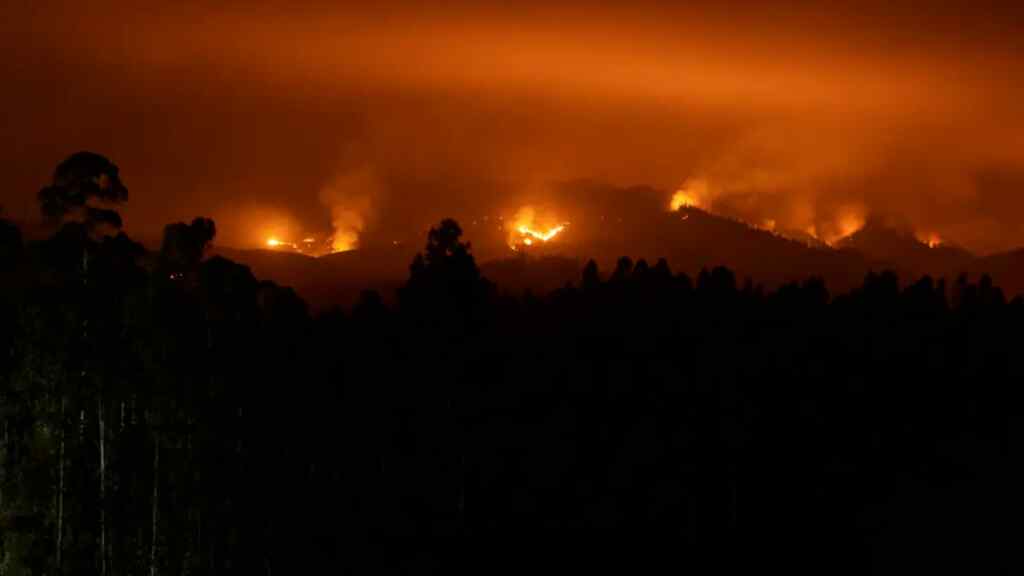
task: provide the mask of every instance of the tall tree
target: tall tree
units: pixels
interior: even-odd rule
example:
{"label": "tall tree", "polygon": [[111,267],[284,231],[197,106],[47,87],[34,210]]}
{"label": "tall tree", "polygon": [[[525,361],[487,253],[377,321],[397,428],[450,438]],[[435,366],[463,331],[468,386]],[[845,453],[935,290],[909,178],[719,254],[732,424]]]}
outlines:
{"label": "tall tree", "polygon": [[170,273],[179,273],[185,270],[194,269],[200,262],[206,250],[216,235],[216,226],[213,220],[201,217],[194,219],[189,225],[182,222],[166,225],[164,232],[160,255],[162,265],[169,269]]}
{"label": "tall tree", "polygon": [[71,155],[57,166],[50,184],[39,191],[38,199],[42,213],[47,219],[55,223],[71,220],[81,221],[89,232],[94,232],[104,227],[122,228],[122,220],[119,213],[108,206],[118,204],[127,200],[128,190],[121,181],[118,167],[104,156],[91,152],[83,151]]}

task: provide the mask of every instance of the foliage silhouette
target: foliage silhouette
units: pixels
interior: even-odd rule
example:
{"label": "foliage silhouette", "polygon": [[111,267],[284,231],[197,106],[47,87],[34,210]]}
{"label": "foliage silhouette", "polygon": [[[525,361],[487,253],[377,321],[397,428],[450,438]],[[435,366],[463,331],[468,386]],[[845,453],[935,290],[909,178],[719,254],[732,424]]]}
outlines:
{"label": "foliage silhouette", "polygon": [[703,271],[694,280],[658,263],[623,259],[607,279],[588,261],[579,282],[544,295],[503,296],[482,276],[456,222],[447,220],[431,231],[394,308],[369,291],[351,311],[334,310],[313,317],[295,292],[258,279],[244,266],[202,253],[216,229],[208,219],[168,226],[160,254],[151,254],[122,234],[97,240],[83,222],[68,222],[47,240],[26,243],[0,224],[4,263],[0,311],[0,574],[314,573],[441,573],[520,572],[541,565],[566,572],[683,570],[731,574],[778,567],[792,573],[1006,572],[1015,551],[1013,535],[1002,528],[1015,517],[1021,438],[1016,411],[1021,399],[1024,300],[1009,301],[990,281],[920,279],[903,289],[893,273],[873,273],[853,292],[834,295],[815,277],[767,293],[722,267]]}
{"label": "foliage silhouette", "polygon": [[112,209],[94,205],[90,201],[111,204],[124,202],[127,198],[127,189],[121,181],[118,167],[105,157],[95,153],[83,151],[73,154],[57,166],[51,184],[41,189],[37,195],[43,217],[58,223],[68,218],[80,219],[90,232],[105,226],[117,229],[123,227],[119,213]]}
{"label": "foliage silhouette", "polygon": [[180,223],[170,224],[165,227],[160,253],[161,260],[165,268],[178,272],[194,269],[198,265],[207,249],[216,235],[216,225],[211,219],[203,218],[196,218],[190,224]]}

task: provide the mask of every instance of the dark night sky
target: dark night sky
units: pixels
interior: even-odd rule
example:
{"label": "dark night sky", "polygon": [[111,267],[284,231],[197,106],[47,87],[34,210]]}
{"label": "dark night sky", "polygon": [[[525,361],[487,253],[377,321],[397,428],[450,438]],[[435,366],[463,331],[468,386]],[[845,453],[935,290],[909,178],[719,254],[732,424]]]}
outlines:
{"label": "dark night sky", "polygon": [[749,2],[629,3],[629,7],[598,7],[579,2],[422,2],[367,9],[326,2],[158,2],[9,0],[0,27],[4,89],[2,154],[9,174],[0,202],[14,218],[35,217],[34,194],[60,159],[80,148],[108,154],[120,167],[133,197],[123,213],[132,234],[153,235],[164,223],[205,214],[217,219],[222,243],[253,246],[272,229],[291,234],[328,230],[332,212],[323,203],[344,204],[361,213],[367,234],[403,234],[444,214],[513,211],[525,196],[540,197],[556,181],[587,177],[619,185],[646,184],[671,191],[690,178],[707,179],[718,202],[752,219],[770,218],[785,226],[829,228],[849,209],[900,221],[985,252],[1024,244],[1024,3],[977,0],[945,2]]}

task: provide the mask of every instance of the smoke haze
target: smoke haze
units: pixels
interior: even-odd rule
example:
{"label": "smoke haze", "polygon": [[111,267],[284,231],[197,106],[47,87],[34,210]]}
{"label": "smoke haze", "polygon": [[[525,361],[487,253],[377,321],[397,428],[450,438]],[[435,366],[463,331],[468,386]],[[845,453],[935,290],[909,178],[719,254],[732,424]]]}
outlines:
{"label": "smoke haze", "polygon": [[358,249],[360,237],[366,228],[372,221],[374,210],[380,201],[383,188],[371,168],[363,167],[338,176],[320,191],[319,199],[331,213],[331,248],[334,252]]}
{"label": "smoke haze", "polygon": [[[99,151],[116,161],[132,194],[124,218],[132,234],[155,234],[164,224],[202,214],[218,221],[218,242],[255,247],[272,228],[280,234],[360,235],[363,243],[422,236],[422,229],[446,214],[469,220],[513,213],[528,201],[552,201],[563,182],[587,180],[614,194],[632,194],[645,185],[664,194],[654,203],[664,210],[673,192],[692,180],[706,181],[716,212],[833,237],[868,217],[884,219],[985,252],[1024,245],[1024,117],[1019,104],[1024,96],[1024,10],[1018,2],[948,2],[924,8],[918,3],[840,1],[825,8],[810,2],[640,2],[616,8],[578,3],[400,3],[360,9],[326,3],[154,2],[145,5],[109,0],[78,4],[14,0],[0,29],[5,97],[2,149],[9,173],[0,202],[14,218],[36,218],[34,195],[60,160],[79,148]],[[608,203],[626,209],[649,201],[642,195]],[[587,199],[562,192],[560,210]]]}

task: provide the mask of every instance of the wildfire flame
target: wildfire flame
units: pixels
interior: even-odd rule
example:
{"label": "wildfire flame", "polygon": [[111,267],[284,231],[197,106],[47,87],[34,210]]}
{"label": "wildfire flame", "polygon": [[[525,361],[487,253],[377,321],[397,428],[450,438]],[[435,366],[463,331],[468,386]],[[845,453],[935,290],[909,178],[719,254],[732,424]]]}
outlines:
{"label": "wildfire flame", "polygon": [[709,209],[711,201],[711,193],[708,181],[704,179],[697,179],[688,182],[673,194],[670,201],[670,210],[673,212],[685,207],[700,208],[705,210]]}
{"label": "wildfire flame", "polygon": [[329,241],[328,252],[341,252],[354,250],[360,248],[360,236],[372,220],[377,208],[379,199],[385,188],[372,166],[363,166],[353,170],[341,173],[321,188],[319,195],[322,203],[330,209],[333,233]]}
{"label": "wildfire flame", "polygon": [[673,212],[678,210],[683,207],[696,207],[697,205],[696,199],[691,196],[684,190],[678,190],[673,195],[671,199],[670,207]]}
{"label": "wildfire flame", "polygon": [[527,226],[521,226],[516,229],[520,235],[524,236],[526,240],[537,239],[546,242],[552,239],[565,229],[565,225],[560,225],[553,228],[543,231],[536,230],[532,229]]}
{"label": "wildfire flame", "polygon": [[294,242],[283,239],[278,235],[271,235],[265,239],[264,244],[268,249],[278,251],[290,251],[313,256],[320,256],[333,252],[330,239],[326,240],[321,238],[313,237],[304,237],[300,242]]}
{"label": "wildfire flame", "polygon": [[827,244],[832,245],[842,239],[850,236],[857,232],[865,226],[865,217],[862,210],[857,207],[852,207],[843,210],[836,223],[836,232],[825,240]]}
{"label": "wildfire flame", "polygon": [[337,224],[338,218],[335,221],[336,230],[332,240],[331,248],[334,253],[354,250],[358,248],[359,244],[359,233],[358,229],[350,228],[343,228]]}
{"label": "wildfire flame", "polygon": [[522,246],[532,246],[547,243],[553,240],[561,234],[569,223],[561,223],[545,226],[537,223],[536,212],[534,208],[529,205],[520,209],[515,216],[508,245],[514,250],[518,250]]}
{"label": "wildfire flame", "polygon": [[288,249],[301,252],[302,248],[298,244],[280,239],[276,237],[271,237],[266,240],[266,246],[272,249],[280,250],[283,249]]}
{"label": "wildfire flame", "polygon": [[528,226],[522,225],[515,228],[515,234],[510,242],[510,246],[513,250],[517,250],[519,245],[532,246],[536,243],[547,243],[555,238],[566,228],[566,224],[562,224],[554,227],[542,230],[532,228]]}
{"label": "wildfire flame", "polygon": [[285,248],[297,251],[302,251],[302,248],[298,244],[280,239],[276,237],[271,237],[267,239],[266,244],[269,248],[278,249],[285,249]]}
{"label": "wildfire flame", "polygon": [[927,233],[923,234],[919,233],[917,236],[918,240],[930,248],[935,248],[939,246],[943,243],[942,238],[938,234],[934,233]]}

